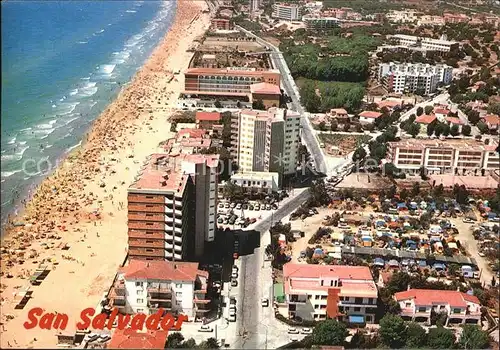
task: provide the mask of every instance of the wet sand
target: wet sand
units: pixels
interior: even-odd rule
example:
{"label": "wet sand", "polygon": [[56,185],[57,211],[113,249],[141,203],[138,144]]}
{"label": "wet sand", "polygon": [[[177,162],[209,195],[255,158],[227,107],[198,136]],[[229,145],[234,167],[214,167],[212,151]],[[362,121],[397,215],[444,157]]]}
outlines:
{"label": "wet sand", "polygon": [[[15,347],[55,347],[57,330],[24,329],[23,325],[31,308],[40,307],[47,312],[66,313],[69,317],[67,331],[74,330],[83,309],[96,306],[111,284],[118,267],[126,257],[127,237],[127,190],[148,154],[159,151],[158,144],[171,136],[168,119],[174,108],[176,99],[183,86],[183,77],[181,73],[171,78],[173,72],[186,70],[192,55],[188,50],[194,40],[205,32],[210,22],[210,14],[201,12],[208,7],[204,1],[178,1],[175,22],[166,36],[143,67],[123,90],[115,101],[96,120],[83,145],[72,153],[60,167],[39,186],[21,217],[12,221],[26,224],[8,231],[2,243],[1,256],[1,333],[0,348]],[[41,262],[51,270],[40,286],[30,286],[29,279]],[[15,309],[15,293],[29,286],[33,292],[33,296],[22,310]]]}

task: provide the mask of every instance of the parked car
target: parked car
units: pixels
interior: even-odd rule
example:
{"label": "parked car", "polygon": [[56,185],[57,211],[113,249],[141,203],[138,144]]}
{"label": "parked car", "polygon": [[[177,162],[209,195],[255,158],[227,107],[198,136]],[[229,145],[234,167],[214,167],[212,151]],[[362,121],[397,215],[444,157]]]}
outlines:
{"label": "parked car", "polygon": [[265,208],[267,210],[271,210],[272,208],[270,204],[267,204]]}
{"label": "parked car", "polygon": [[258,220],[255,218],[251,218],[249,221],[250,224],[252,224],[256,222]]}
{"label": "parked car", "polygon": [[234,272],[234,270],[231,275],[231,278],[236,279],[238,278],[238,272]]}
{"label": "parked car", "polygon": [[248,210],[254,210],[254,205],[250,204],[248,206]]}
{"label": "parked car", "polygon": [[224,220],[222,217],[219,217],[217,221],[219,224],[222,224]]}
{"label": "parked car", "polygon": [[310,328],[302,328],[301,331],[302,334],[312,334],[312,329]]}
{"label": "parked car", "polygon": [[274,204],[270,207],[274,210],[277,210],[278,208],[279,207],[275,204]]}
{"label": "parked car", "polygon": [[228,320],[230,322],[236,322],[236,315],[229,315]]}
{"label": "parked car", "polygon": [[224,203],[219,203],[219,206],[218,207],[222,209],[223,207],[224,209]]}
{"label": "parked car", "polygon": [[269,305],[269,299],[267,298],[262,298],[261,303],[262,307],[268,307]]}
{"label": "parked car", "polygon": [[237,279],[231,279],[231,285],[232,287],[236,287],[238,286],[238,282]]}
{"label": "parked car", "polygon": [[213,328],[208,325],[203,325],[199,328],[199,332],[213,332]]}
{"label": "parked car", "polygon": [[230,297],[230,305],[236,305],[236,298],[234,297]]}
{"label": "parked car", "polygon": [[236,272],[236,274],[239,270],[237,265],[233,265],[232,268],[232,272]]}
{"label": "parked car", "polygon": [[224,207],[226,208],[230,208],[230,203],[225,203]]}
{"label": "parked car", "polygon": [[293,327],[289,328],[288,329],[288,333],[291,334],[299,334],[299,331],[295,328],[291,328]]}
{"label": "parked car", "polygon": [[236,204],[235,210],[236,209],[237,210],[241,210],[242,209],[242,205],[243,204],[240,203]]}
{"label": "parked car", "polygon": [[260,204],[256,204],[255,206],[255,210],[258,211],[260,210]]}
{"label": "parked car", "polygon": [[242,207],[243,210],[247,210],[248,208],[248,204],[243,204]]}

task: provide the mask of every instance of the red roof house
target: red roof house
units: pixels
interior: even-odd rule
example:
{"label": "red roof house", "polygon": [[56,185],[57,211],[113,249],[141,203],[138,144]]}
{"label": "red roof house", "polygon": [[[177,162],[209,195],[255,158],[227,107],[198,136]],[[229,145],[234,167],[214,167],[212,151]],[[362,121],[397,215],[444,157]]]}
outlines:
{"label": "red roof house", "polygon": [[429,124],[436,120],[436,116],[434,115],[426,115],[424,114],[416,118],[415,122],[417,123],[424,124]]}
{"label": "red roof house", "polygon": [[196,120],[197,122],[204,121],[209,121],[213,122],[220,121],[221,119],[221,113],[217,112],[209,112],[197,111],[196,114]]}
{"label": "red roof house", "polygon": [[111,349],[163,349],[165,348],[168,332],[163,330],[151,331],[138,331],[127,328],[122,330],[116,329],[107,347]]}
{"label": "red roof house", "polygon": [[483,122],[487,125],[490,130],[496,130],[499,128],[500,122],[500,117],[497,115],[491,114],[493,115],[487,115],[482,118]]}

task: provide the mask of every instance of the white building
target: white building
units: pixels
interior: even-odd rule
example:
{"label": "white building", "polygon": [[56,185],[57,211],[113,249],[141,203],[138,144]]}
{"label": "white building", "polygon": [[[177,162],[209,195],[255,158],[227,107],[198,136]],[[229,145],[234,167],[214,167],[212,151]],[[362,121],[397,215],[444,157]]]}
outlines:
{"label": "white building", "polygon": [[288,21],[297,21],[301,19],[301,9],[298,4],[278,3],[274,3],[273,6],[273,10],[272,17]]}
{"label": "white building", "polygon": [[406,291],[395,293],[394,298],[400,306],[401,310],[400,316],[405,319],[418,322],[424,322],[429,325],[431,324],[431,315],[433,312],[438,313],[444,312],[447,316],[445,327],[454,324],[476,324],[480,325],[481,317],[481,306],[478,297],[457,291],[445,290],[435,290],[411,289]]}
{"label": "white building", "polygon": [[115,282],[108,296],[112,307],[118,308],[119,312],[127,314],[141,313],[150,314],[156,313],[161,308],[165,311],[175,315],[184,314],[191,320],[203,318],[209,310],[207,304],[211,301],[206,299],[208,272],[198,269],[198,263],[136,260],[129,260],[129,264],[119,269]]}
{"label": "white building", "polygon": [[445,40],[447,39],[444,35],[441,39],[436,39],[424,37],[420,37],[401,34],[397,34],[390,37],[399,44],[404,46],[411,47],[421,47],[424,49],[431,51],[448,52],[459,47],[458,42]]}
{"label": "white building", "polygon": [[390,63],[383,63],[379,65],[378,77],[388,91],[399,93],[410,93],[421,92],[426,95],[435,92],[439,83],[446,85],[451,84],[453,68],[444,64],[432,65],[427,64],[397,63],[392,62]]}
{"label": "white building", "polygon": [[288,317],[293,318],[300,317],[305,320],[323,320],[327,318],[332,318],[351,323],[361,324],[374,322],[377,305],[378,292],[369,268],[361,266],[329,265],[317,265],[288,263],[284,265],[283,271],[284,279],[284,288],[286,300]]}
{"label": "white building", "polygon": [[246,190],[271,193],[279,190],[279,173],[273,172],[240,172],[242,173],[237,173],[231,176],[231,182],[246,189]]}
{"label": "white building", "polygon": [[282,174],[291,174],[295,173],[299,160],[298,152],[301,141],[300,136],[300,115],[285,109],[271,108],[267,111],[251,110],[246,109],[239,112],[238,116],[234,118],[233,123],[234,133],[238,135],[234,140],[234,145],[233,149],[236,150],[238,163],[240,171],[244,173],[255,172],[276,172]]}
{"label": "white building", "polygon": [[420,13],[419,13],[414,10],[405,10],[403,11],[390,11],[386,16],[389,22],[396,23],[415,23],[417,22],[420,15]]}

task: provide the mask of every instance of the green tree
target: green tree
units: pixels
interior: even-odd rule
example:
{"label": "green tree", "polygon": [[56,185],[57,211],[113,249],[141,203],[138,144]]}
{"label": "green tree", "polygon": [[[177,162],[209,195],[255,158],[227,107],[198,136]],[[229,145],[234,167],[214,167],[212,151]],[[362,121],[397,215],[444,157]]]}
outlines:
{"label": "green tree", "polygon": [[484,134],[488,133],[489,129],[487,125],[487,124],[482,121],[481,121],[476,124],[478,125],[476,125],[479,130],[482,134]]}
{"label": "green tree", "polygon": [[327,130],[326,125],[327,124],[323,121],[321,121],[318,125],[319,130],[321,131],[325,131]]}
{"label": "green tree", "polygon": [[467,114],[468,119],[470,123],[474,125],[479,122],[480,118],[480,116],[479,112],[474,110],[470,110]]}
{"label": "green tree", "polygon": [[426,130],[428,136],[432,136],[434,134],[437,123],[437,121],[435,121],[431,122],[431,123],[427,125],[427,129]]}
{"label": "green tree", "polygon": [[350,124],[347,120],[344,124],[343,128],[344,132],[349,132],[350,130]]}
{"label": "green tree", "polygon": [[262,99],[258,99],[255,101],[253,101],[252,106],[253,109],[261,110],[265,110],[266,109]]}
{"label": "green tree", "polygon": [[220,348],[218,340],[212,337],[210,338],[209,338],[205,341],[201,343],[199,347],[203,349],[218,349]]}
{"label": "green tree", "polygon": [[469,125],[464,125],[462,128],[462,134],[465,136],[470,136],[471,134],[471,126]]}
{"label": "green tree", "polygon": [[450,132],[451,136],[455,136],[454,137],[459,135],[460,131],[459,130],[459,126],[455,124],[450,128]]}
{"label": "green tree", "polygon": [[425,346],[426,340],[426,332],[424,328],[417,323],[413,322],[409,322],[407,325],[406,334],[407,337],[406,342],[406,348],[420,348]]}
{"label": "green tree", "polygon": [[232,181],[228,181],[225,185],[223,191],[225,197],[231,199],[229,200],[233,200],[239,196],[242,192],[242,188],[236,184],[231,182]]}
{"label": "green tree", "polygon": [[181,348],[182,346],[182,342],[184,341],[184,337],[181,333],[177,332],[170,334],[167,338],[167,344],[166,344],[168,348]]}
{"label": "green tree", "polygon": [[218,100],[217,99],[214,103],[215,108],[222,108],[222,105],[220,101]]}
{"label": "green tree", "polygon": [[429,105],[428,105],[424,107],[424,111],[426,115],[430,115],[433,112],[434,108],[433,106]]}
{"label": "green tree", "polygon": [[489,105],[487,111],[492,114],[500,115],[500,103],[493,103]]}
{"label": "green tree", "polygon": [[400,169],[396,167],[393,163],[385,163],[384,165],[383,172],[385,176],[392,178],[396,178],[399,176],[400,170]]}
{"label": "green tree", "polygon": [[482,330],[479,326],[475,325],[465,324],[463,328],[459,341],[460,348],[465,349],[487,349],[489,346],[490,338],[487,332]]}
{"label": "green tree", "polygon": [[438,327],[436,328],[430,328],[427,337],[427,345],[429,348],[440,349],[450,349],[454,346],[455,342],[455,336],[452,331],[447,329],[443,327]]}
{"label": "green tree", "polygon": [[338,127],[338,123],[335,121],[334,120],[331,124],[331,131],[335,131],[333,132],[337,131]]}
{"label": "green tree", "polygon": [[181,347],[187,349],[193,349],[197,347],[196,341],[192,338],[190,338],[182,343]]}
{"label": "green tree", "polygon": [[344,345],[345,339],[349,334],[349,333],[345,324],[333,319],[329,319],[321,322],[314,328],[312,336],[313,336],[313,343],[316,345],[329,345],[333,346]]}
{"label": "green tree", "polygon": [[409,284],[411,279],[410,274],[409,276],[406,272],[400,271],[396,271],[390,278],[389,282],[388,282],[386,287],[391,293],[392,294],[403,291],[407,290]]}
{"label": "green tree", "polygon": [[362,147],[358,147],[353,154],[352,159],[356,162],[364,160],[366,158],[367,154],[364,148]]}
{"label": "green tree", "polygon": [[422,107],[418,107],[416,111],[416,115],[419,116],[421,116],[423,114],[424,110]]}
{"label": "green tree", "polygon": [[408,126],[407,130],[408,134],[409,134],[413,137],[415,137],[419,134],[420,130],[420,125],[416,123],[412,123]]}
{"label": "green tree", "polygon": [[441,124],[443,125],[443,129],[442,134],[445,136],[449,136],[450,132],[450,126],[447,124]]}
{"label": "green tree", "polygon": [[394,315],[385,315],[380,321],[380,326],[379,333],[381,337],[383,343],[391,348],[401,348],[405,344],[406,340],[406,326],[404,320],[400,316]]}

